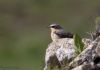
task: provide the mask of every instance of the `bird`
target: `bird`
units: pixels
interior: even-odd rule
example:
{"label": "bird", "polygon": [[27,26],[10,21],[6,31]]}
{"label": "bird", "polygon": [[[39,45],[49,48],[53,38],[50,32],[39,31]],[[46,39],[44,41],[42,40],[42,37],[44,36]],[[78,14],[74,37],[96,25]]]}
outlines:
{"label": "bird", "polygon": [[[48,64],[50,69],[51,70],[55,68],[53,67],[58,67],[58,70],[62,70],[62,62],[64,59],[63,57],[62,59],[62,54],[64,58],[65,56],[65,60],[66,59],[70,56],[72,55],[73,57],[72,53],[73,52],[72,50],[74,49],[71,50],[71,46],[72,48],[73,45],[69,43],[69,40],[71,39],[67,39],[63,40],[62,38],[73,38],[73,34],[69,32],[65,32],[63,28],[63,27],[56,23],[53,23],[48,26],[50,28],[51,32],[51,36],[52,42],[49,44],[47,50],[46,48],[45,61],[45,65],[44,70],[48,70]],[[66,55],[65,50],[66,50],[67,52],[67,48],[68,49],[68,53]],[[69,45],[67,44],[70,44],[70,49],[68,47]],[[70,50],[72,51],[71,53],[70,51],[69,53],[69,49]]]}
{"label": "bird", "polygon": [[49,27],[51,31],[51,37],[52,41],[57,41],[58,39],[67,38],[73,38],[73,34],[69,32],[65,32],[63,28],[58,24],[56,23],[52,23],[54,24],[50,24]]}

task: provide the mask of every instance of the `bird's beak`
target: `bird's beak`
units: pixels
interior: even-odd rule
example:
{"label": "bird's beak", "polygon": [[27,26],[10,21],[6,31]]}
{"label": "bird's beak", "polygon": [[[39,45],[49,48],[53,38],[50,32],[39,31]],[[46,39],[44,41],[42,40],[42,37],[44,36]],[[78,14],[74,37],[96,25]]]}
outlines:
{"label": "bird's beak", "polygon": [[51,28],[51,26],[48,26],[48,28]]}

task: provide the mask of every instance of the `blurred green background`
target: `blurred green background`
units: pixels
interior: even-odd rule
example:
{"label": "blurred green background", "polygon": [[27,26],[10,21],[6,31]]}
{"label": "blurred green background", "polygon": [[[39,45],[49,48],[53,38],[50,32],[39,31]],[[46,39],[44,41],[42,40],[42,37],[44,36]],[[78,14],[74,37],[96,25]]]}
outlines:
{"label": "blurred green background", "polygon": [[48,44],[51,42],[50,35],[50,30],[46,27],[50,24],[54,22],[57,22],[64,27],[66,31],[70,31],[74,33],[78,33],[84,36],[86,33],[86,32],[90,31],[94,29],[94,25],[95,21],[94,21],[97,16],[100,16],[100,0],[0,0],[0,67],[15,67],[19,68],[16,70],[43,70],[44,65],[44,61],[45,49],[46,49]]}

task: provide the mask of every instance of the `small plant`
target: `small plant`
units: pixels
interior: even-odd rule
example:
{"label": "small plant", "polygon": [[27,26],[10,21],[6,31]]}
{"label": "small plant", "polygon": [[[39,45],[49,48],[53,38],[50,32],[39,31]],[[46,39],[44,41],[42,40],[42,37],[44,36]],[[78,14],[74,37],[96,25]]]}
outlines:
{"label": "small plant", "polygon": [[77,54],[78,54],[82,52],[84,48],[84,42],[83,44],[82,39],[79,35],[75,34],[74,36],[74,40],[75,48],[74,46],[76,53]]}

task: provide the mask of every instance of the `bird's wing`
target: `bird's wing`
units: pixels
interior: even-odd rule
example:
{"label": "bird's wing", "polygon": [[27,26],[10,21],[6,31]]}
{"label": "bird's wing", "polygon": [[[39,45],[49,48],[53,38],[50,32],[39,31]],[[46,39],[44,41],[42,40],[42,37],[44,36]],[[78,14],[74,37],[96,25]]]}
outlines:
{"label": "bird's wing", "polygon": [[64,33],[66,32],[55,32],[55,34],[56,34],[61,38],[73,38],[73,34],[69,33],[71,32]]}

